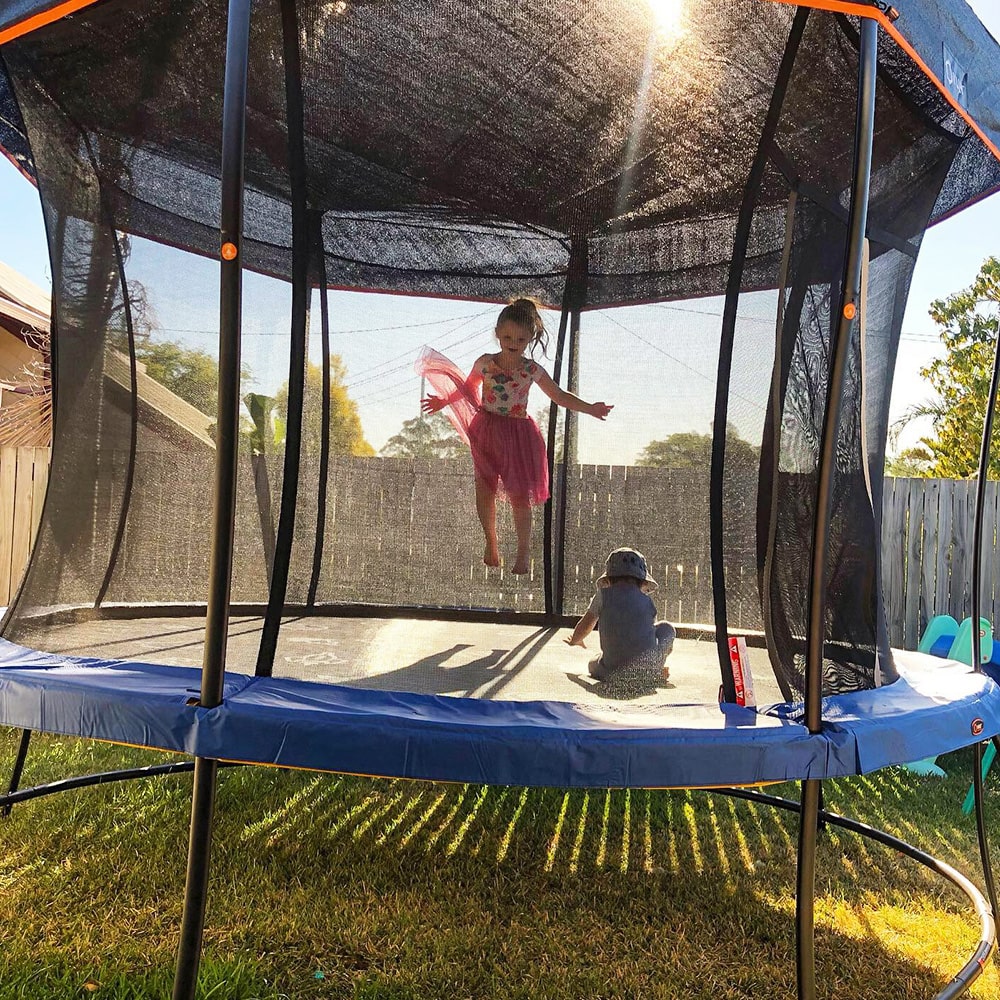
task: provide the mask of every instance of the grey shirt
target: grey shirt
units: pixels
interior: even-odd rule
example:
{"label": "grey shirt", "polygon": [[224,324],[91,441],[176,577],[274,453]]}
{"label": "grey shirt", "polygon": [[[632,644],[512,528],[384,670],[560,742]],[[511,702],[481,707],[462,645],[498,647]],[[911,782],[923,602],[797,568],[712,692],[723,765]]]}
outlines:
{"label": "grey shirt", "polygon": [[656,609],[653,601],[641,588],[625,583],[598,588],[587,610],[598,618],[599,639],[602,653],[601,664],[606,670],[614,670],[645,652],[657,646],[654,625]]}

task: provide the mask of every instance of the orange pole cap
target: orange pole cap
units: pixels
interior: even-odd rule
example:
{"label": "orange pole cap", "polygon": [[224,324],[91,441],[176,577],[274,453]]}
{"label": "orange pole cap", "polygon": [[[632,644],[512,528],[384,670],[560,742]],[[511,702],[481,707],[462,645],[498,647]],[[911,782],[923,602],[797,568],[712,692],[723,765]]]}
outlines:
{"label": "orange pole cap", "polygon": [[231,242],[226,242],[222,244],[221,251],[221,256],[226,260],[232,260],[236,258],[238,251],[236,245]]}
{"label": "orange pole cap", "polygon": [[855,318],[857,311],[855,304],[850,302],[843,307],[843,314],[846,319],[851,320]]}

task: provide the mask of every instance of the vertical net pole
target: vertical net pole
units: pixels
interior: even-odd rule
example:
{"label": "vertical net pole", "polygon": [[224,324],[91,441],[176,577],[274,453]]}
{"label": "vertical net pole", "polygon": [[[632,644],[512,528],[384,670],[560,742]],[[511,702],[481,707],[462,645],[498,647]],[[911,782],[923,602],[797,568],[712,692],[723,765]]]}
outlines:
{"label": "vertical net pole", "polygon": [[292,219],[292,296],[286,436],[280,510],[269,596],[255,671],[256,676],[271,676],[286,595],[298,495],[305,376],[309,294],[308,280],[310,249],[304,138],[304,118],[299,47],[298,20],[294,0],[282,0],[281,8]]}
{"label": "vertical net pole", "polygon": [[[562,462],[563,471],[559,486],[559,497],[556,530],[556,555],[554,571],[554,606],[556,614],[564,614],[566,551],[566,530],[568,487],[571,466],[575,466],[577,457],[575,413],[567,409],[565,414]],[[578,368],[578,356],[579,332],[581,312],[579,299],[574,299],[569,318],[569,346],[567,370],[568,391],[575,393],[577,387],[573,369]]]}
{"label": "vertical net pole", "polygon": [[[132,310],[120,240],[114,225],[102,183],[99,179],[101,214],[111,234],[122,299],[129,356],[130,426],[128,462],[120,505],[116,532],[104,577],[93,606],[98,609],[104,600],[116,569],[126,528],[133,490],[136,460],[138,429],[138,401],[136,348]],[[95,174],[99,176],[96,159],[88,141],[87,148]]]}
{"label": "vertical net pole", "polygon": [[[998,391],[1000,391],[1000,313],[998,313],[995,350],[989,395],[987,401],[980,449],[974,518],[971,600],[972,638],[973,649],[971,662],[976,672],[982,672],[979,630],[981,601],[982,553],[985,500],[994,418]],[[985,823],[983,803],[983,744],[977,741],[974,746],[972,783],[973,787],[978,840],[985,884],[993,913],[997,912],[996,893]]]}
{"label": "vertical net pole", "polygon": [[[582,308],[586,300],[588,273],[587,244],[584,238],[575,238],[572,245],[567,289],[569,315],[568,319],[569,349],[567,361],[567,383],[569,391],[574,392],[577,388],[579,360],[577,354]],[[567,409],[564,430],[562,464],[562,474],[559,485],[559,497],[554,535],[553,594],[554,612],[559,615],[564,614],[565,540],[569,469],[576,459],[575,436],[577,427],[569,419],[577,415]]]}
{"label": "vertical net pole", "polygon": [[726,431],[728,420],[728,402],[738,302],[758,191],[763,178],[769,151],[776,132],[784,99],[799,46],[809,13],[808,8],[799,8],[796,13],[775,82],[757,151],[748,176],[737,222],[731,266],[728,278],[720,339],[710,476],[710,545],[715,631],[724,701],[735,702],[736,692],[729,659],[725,564],[724,484]]}
{"label": "vertical net pole", "polygon": [[[772,575],[777,526],[777,472],[781,451],[781,427],[786,373],[785,344],[786,296],[789,267],[794,238],[797,191],[792,189],[787,200],[785,238],[778,287],[778,307],[776,319],[774,354],[770,395],[770,406],[765,419],[765,441],[770,436],[771,444],[770,451],[763,449],[758,482],[758,537],[763,534],[763,513],[767,519],[767,530],[760,576],[760,583],[765,639],[769,655],[782,695],[786,701],[793,701],[791,688],[784,673],[774,667],[780,660],[775,640],[772,613]],[[761,554],[758,548],[759,562]]]}
{"label": "vertical net pole", "polygon": [[821,724],[822,672],[826,606],[826,567],[832,504],[832,496],[843,389],[845,381],[853,332],[860,301],[863,252],[867,215],[873,140],[877,46],[877,23],[869,18],[862,18],[858,97],[852,192],[848,223],[848,235],[839,314],[833,343],[818,469],[817,497],[811,563],[807,644],[805,698],[806,724],[811,732],[818,732]]}
{"label": "vertical net pole", "polygon": [[[545,613],[550,615],[555,612],[554,582],[554,523],[553,498],[551,494],[544,506],[543,519],[543,561]],[[560,324],[557,339],[552,378],[558,385],[561,375],[563,354],[569,319],[571,289],[573,280],[573,254],[571,250],[566,283],[561,304]],[[547,458],[549,466],[550,489],[554,489],[556,477],[555,446],[558,418],[558,408],[554,403],[550,403],[547,437]]]}
{"label": "vertical net pole", "polygon": [[330,447],[331,402],[329,305],[326,272],[325,249],[322,230],[322,215],[318,212],[310,212],[312,249],[314,257],[314,267],[320,298],[322,369],[322,385],[321,430],[317,493],[317,509],[313,561],[307,601],[310,607],[315,604],[322,564],[325,535]]}
{"label": "vertical net pole", "polygon": [[[861,19],[853,170],[846,253],[840,299],[840,309],[834,337],[819,459],[818,480],[811,564],[805,682],[805,724],[812,734],[820,731],[822,724],[821,702],[826,610],[825,589],[827,547],[829,543],[833,485],[842,399],[851,342],[860,303],[873,145],[878,35],[876,21],[866,17]],[[821,780],[812,779],[802,782],[802,805],[799,830],[796,903],[798,1000],[814,1000],[816,993],[814,923],[815,863]]]}
{"label": "vertical net pole", "polygon": [[[242,234],[245,121],[251,0],[229,0],[222,129],[220,238],[221,242],[219,376],[215,482],[209,586],[200,700],[201,707],[214,708],[222,701],[230,597],[235,516],[239,415],[240,345],[242,290],[241,248]],[[194,767],[191,819],[182,923],[172,998],[176,1000],[194,1000],[203,937],[218,761],[196,756]]]}
{"label": "vertical net pole", "polygon": [[998,312],[994,358],[989,395],[987,399],[978,465],[976,497],[974,515],[971,595],[972,635],[972,657],[970,661],[977,672],[982,672],[978,623],[982,604],[981,590],[983,527],[986,492],[994,418],[998,392],[1000,388],[1000,312]]}

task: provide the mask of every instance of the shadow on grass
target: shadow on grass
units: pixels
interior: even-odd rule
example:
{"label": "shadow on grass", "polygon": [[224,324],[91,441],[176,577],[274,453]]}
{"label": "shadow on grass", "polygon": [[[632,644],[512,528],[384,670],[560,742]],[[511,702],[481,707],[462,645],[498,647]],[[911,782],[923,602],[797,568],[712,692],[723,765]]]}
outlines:
{"label": "shadow on grass", "polygon": [[[726,1000],[795,996],[794,906],[796,815],[697,791],[562,791],[385,781],[248,768],[226,773],[220,785],[202,994],[215,1000],[298,998],[506,998],[651,997]],[[0,829],[5,947],[0,964],[0,997],[163,998],[172,973],[183,877],[188,777],[115,788],[91,789],[15,811],[13,823]],[[942,922],[969,911],[961,895],[942,905],[942,882],[896,854],[843,831],[822,833],[818,873],[817,977],[819,997],[921,999],[937,992],[968,956],[978,935],[971,915],[942,968],[929,968],[918,939],[901,941],[884,909],[937,907]],[[956,778],[933,783],[891,770],[829,785],[829,807],[889,829],[964,867],[975,833],[958,811],[965,781],[955,766]],[[829,916],[846,899],[863,931],[847,934]],[[793,785],[771,790],[794,798]]]}

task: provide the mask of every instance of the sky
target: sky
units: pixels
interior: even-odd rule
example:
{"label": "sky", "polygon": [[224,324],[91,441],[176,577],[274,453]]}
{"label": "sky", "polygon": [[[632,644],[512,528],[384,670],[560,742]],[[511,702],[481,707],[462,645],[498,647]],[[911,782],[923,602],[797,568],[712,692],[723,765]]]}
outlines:
{"label": "sky", "polygon": [[[601,464],[632,461],[647,441],[678,431],[710,432],[716,358],[705,356],[705,337],[717,339],[721,301],[709,299],[591,314],[584,325],[580,395],[615,404],[617,411],[603,424],[585,417],[580,420],[580,459]],[[421,385],[412,363],[423,344],[434,346],[465,369],[480,354],[492,349],[496,307],[478,303],[414,300],[405,297],[335,293],[331,298],[332,350],[344,361],[346,385],[358,405],[366,438],[378,450],[406,419],[417,416]],[[929,229],[916,265],[903,326],[890,411],[892,422],[914,403],[927,400],[932,393],[918,371],[942,351],[927,309],[932,301],[969,286],[986,256],[1000,255],[1000,193]],[[181,271],[178,252],[134,240],[129,276],[156,289],[153,309],[163,336],[216,354],[218,333],[212,327],[218,300],[217,263],[186,257]],[[246,389],[271,394],[287,379],[287,285],[248,272],[244,286],[244,362],[255,380]],[[0,156],[0,259],[48,291],[51,277],[37,191]],[[763,417],[766,387],[740,378],[740,356],[735,357],[733,418],[752,441]],[[775,305],[773,292],[741,297],[741,326],[770,338]],[[971,4],[988,29],[1000,39],[1000,0],[976,0]],[[910,445],[931,427],[915,423],[900,437],[899,447]],[[669,411],[656,401],[664,383],[669,389]],[[310,357],[319,359],[319,337],[310,337]],[[539,411],[547,401],[538,393],[530,404]],[[754,351],[754,337],[748,338],[746,351]],[[559,317],[547,319],[554,331]]]}

